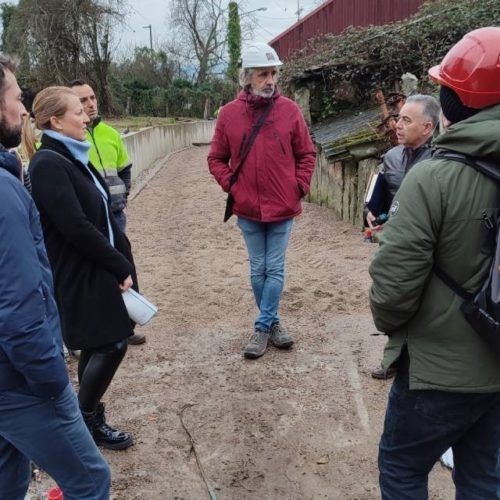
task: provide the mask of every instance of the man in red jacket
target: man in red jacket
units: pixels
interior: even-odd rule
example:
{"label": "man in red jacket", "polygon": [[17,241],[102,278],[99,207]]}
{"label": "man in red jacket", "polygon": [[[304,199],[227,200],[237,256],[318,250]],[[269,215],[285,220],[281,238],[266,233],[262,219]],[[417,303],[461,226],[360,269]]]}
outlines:
{"label": "man in red jacket", "polygon": [[[277,87],[278,69],[282,64],[274,50],[268,44],[253,42],[243,50],[240,83],[243,88],[238,98],[221,108],[208,159],[210,171],[224,191],[231,193],[234,199],[233,213],[238,216],[238,225],[242,232],[249,254],[251,282],[259,313],[255,321],[255,330],[243,353],[246,358],[258,358],[265,353],[268,342],[279,348],[290,348],[294,341],[280,321],[278,310],[284,282],[285,256],[294,217],[302,213],[301,198],[307,194],[315,164],[316,152],[300,109],[293,101],[280,95]],[[265,111],[269,112],[238,174],[236,182],[231,181],[236,165],[254,126]]]}

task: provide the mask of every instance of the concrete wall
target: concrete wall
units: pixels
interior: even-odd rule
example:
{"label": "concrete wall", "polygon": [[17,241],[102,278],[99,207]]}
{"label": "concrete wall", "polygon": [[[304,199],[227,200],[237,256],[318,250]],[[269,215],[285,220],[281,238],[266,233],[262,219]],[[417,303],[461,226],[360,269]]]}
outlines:
{"label": "concrete wall", "polygon": [[318,145],[317,165],[312,179],[309,200],[320,205],[333,209],[338,216],[345,221],[357,226],[361,226],[363,219],[364,196],[371,173],[377,170],[380,160],[373,158],[357,161],[353,160],[338,162],[329,162]]}
{"label": "concrete wall", "polygon": [[[371,158],[360,161],[329,162],[318,145],[317,164],[311,185],[309,201],[331,208],[344,220],[352,224],[361,226],[362,222],[365,190],[369,178],[372,172],[377,170],[380,160]],[[171,153],[190,146],[194,143],[209,143],[215,130],[215,121],[201,121],[196,122],[159,126],[150,128],[124,136],[124,142],[134,166],[132,170],[132,179],[135,180],[154,165],[159,160]]]}
{"label": "concrete wall", "polygon": [[215,121],[200,121],[196,122],[184,123],[151,127],[138,132],[134,132],[126,135],[123,139],[133,165],[132,174],[132,180],[134,180],[144,172],[153,166],[156,162],[170,153],[192,145],[193,142],[204,143],[209,143],[215,130]]}

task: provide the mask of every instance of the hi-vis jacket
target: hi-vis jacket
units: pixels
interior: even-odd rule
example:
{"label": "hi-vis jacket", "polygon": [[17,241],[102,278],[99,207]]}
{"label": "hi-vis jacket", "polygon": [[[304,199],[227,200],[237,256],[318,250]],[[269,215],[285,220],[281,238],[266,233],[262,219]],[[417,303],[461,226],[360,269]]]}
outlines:
{"label": "hi-vis jacket", "polygon": [[89,159],[92,164],[104,178],[111,194],[111,208],[113,212],[118,212],[126,208],[127,200],[131,185],[131,171],[132,165],[129,159],[128,154],[119,133],[113,128],[102,122],[99,116],[88,128],[86,139],[91,143],[91,148],[89,152]]}

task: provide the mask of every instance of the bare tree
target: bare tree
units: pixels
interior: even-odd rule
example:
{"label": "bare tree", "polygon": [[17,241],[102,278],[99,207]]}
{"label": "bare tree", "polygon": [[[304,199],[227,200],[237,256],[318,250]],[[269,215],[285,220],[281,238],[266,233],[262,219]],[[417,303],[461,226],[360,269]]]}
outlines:
{"label": "bare tree", "polygon": [[196,74],[196,82],[199,84],[205,82],[214,67],[221,63],[226,47],[226,27],[227,21],[225,4],[224,0],[172,0],[171,23],[172,31],[176,41],[176,51],[185,61],[196,60],[196,68],[193,68]]}
{"label": "bare tree", "polygon": [[[83,38],[87,41],[84,45],[84,57],[86,69],[93,77],[94,84],[97,88],[96,90],[100,98],[102,111],[106,114],[112,112],[111,97],[108,79],[108,75],[111,63],[112,55],[111,51],[112,47],[112,35],[113,27],[117,24],[119,17],[119,3],[109,1],[105,4],[89,1],[87,0],[88,6],[88,10],[83,18],[82,31]],[[91,72],[89,72],[89,62],[91,62]]]}
{"label": "bare tree", "polygon": [[[170,0],[171,12],[169,21],[171,34],[169,50],[175,58],[183,61],[187,72],[193,74],[196,84],[204,83],[213,73],[224,74],[228,59],[227,49],[228,39],[228,0]],[[238,6],[241,10],[241,38],[246,41],[253,36],[253,31],[256,25],[255,11],[245,12],[246,1],[238,1]]]}
{"label": "bare tree", "polygon": [[102,111],[106,113],[110,111],[110,96],[108,82],[108,74],[111,63],[113,28],[120,22],[123,9],[123,2],[116,0],[20,0],[11,16],[5,36],[4,51],[19,53],[22,62],[20,76],[24,84],[35,90],[51,84],[64,84],[76,77],[84,77],[93,83],[100,98]]}

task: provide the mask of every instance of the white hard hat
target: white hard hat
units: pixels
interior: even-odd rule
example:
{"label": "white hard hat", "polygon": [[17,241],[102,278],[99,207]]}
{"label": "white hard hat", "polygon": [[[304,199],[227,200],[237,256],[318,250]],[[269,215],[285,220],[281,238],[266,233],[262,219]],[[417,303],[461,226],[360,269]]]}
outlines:
{"label": "white hard hat", "polygon": [[277,53],[272,47],[265,43],[259,42],[253,42],[243,48],[242,53],[242,68],[254,68],[265,67],[280,66],[283,64],[280,60]]}

